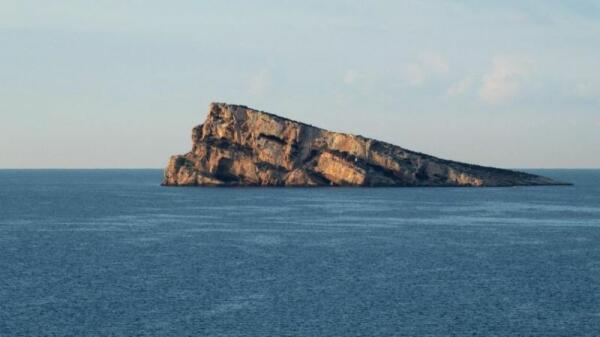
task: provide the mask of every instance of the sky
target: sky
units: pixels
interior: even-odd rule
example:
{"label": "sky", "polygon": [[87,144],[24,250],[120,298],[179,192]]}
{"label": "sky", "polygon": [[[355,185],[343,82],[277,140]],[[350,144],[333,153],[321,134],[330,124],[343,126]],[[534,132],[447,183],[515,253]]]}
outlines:
{"label": "sky", "polygon": [[335,131],[360,134],[447,159],[508,168],[600,168],[600,1],[596,0],[431,0],[383,1],[307,0],[299,1],[265,0],[244,1],[64,0],[0,0],[0,168],[164,168],[170,155],[191,150],[191,128],[203,122],[211,101],[246,105]]}

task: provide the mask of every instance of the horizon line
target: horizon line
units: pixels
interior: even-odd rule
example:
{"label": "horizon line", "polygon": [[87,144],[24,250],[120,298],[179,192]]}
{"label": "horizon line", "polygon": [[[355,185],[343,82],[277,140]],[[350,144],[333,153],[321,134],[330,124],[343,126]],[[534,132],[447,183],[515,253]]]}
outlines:
{"label": "horizon line", "polygon": [[[165,170],[165,167],[38,167],[40,168],[30,167],[13,168],[9,167],[5,168],[0,167],[0,171],[19,170],[28,171],[41,170]],[[600,170],[600,167],[505,167],[493,166],[496,168],[512,170]]]}

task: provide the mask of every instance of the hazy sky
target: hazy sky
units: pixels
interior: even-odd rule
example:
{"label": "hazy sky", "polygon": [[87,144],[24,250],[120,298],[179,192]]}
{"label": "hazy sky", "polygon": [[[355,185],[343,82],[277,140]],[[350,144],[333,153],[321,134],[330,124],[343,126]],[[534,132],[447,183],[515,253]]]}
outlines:
{"label": "hazy sky", "polygon": [[444,158],[512,168],[563,167],[600,167],[600,0],[404,1],[279,0],[229,1],[24,0],[0,0],[0,168],[25,168],[164,167],[170,155],[189,151],[191,128],[204,120],[209,102],[216,101],[243,104],[330,129],[373,137]]}

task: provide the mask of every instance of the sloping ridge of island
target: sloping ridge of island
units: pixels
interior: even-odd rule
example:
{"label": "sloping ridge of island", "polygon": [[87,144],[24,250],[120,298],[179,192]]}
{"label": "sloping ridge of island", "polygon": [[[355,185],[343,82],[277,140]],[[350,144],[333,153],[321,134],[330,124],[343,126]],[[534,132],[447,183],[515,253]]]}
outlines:
{"label": "sloping ridge of island", "polygon": [[165,171],[162,184],[168,186],[396,186],[510,186],[569,185],[549,178],[516,171],[474,165],[441,159],[380,141],[356,135],[333,132],[244,106],[221,103],[211,103],[206,122],[193,128],[192,137],[193,149],[186,154],[172,156]]}

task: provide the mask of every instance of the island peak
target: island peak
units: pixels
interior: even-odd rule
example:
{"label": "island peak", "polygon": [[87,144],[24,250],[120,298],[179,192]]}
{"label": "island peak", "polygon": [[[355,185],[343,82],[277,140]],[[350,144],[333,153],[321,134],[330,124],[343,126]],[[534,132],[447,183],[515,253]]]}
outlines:
{"label": "island peak", "polygon": [[174,186],[506,186],[529,185],[553,185],[564,184],[548,178],[521,172],[455,162],[412,151],[387,143],[357,135],[334,132],[326,130],[242,105],[215,102],[210,104],[208,115],[204,123],[193,128],[192,135],[192,150],[186,154],[172,156],[165,171],[163,185]]}

